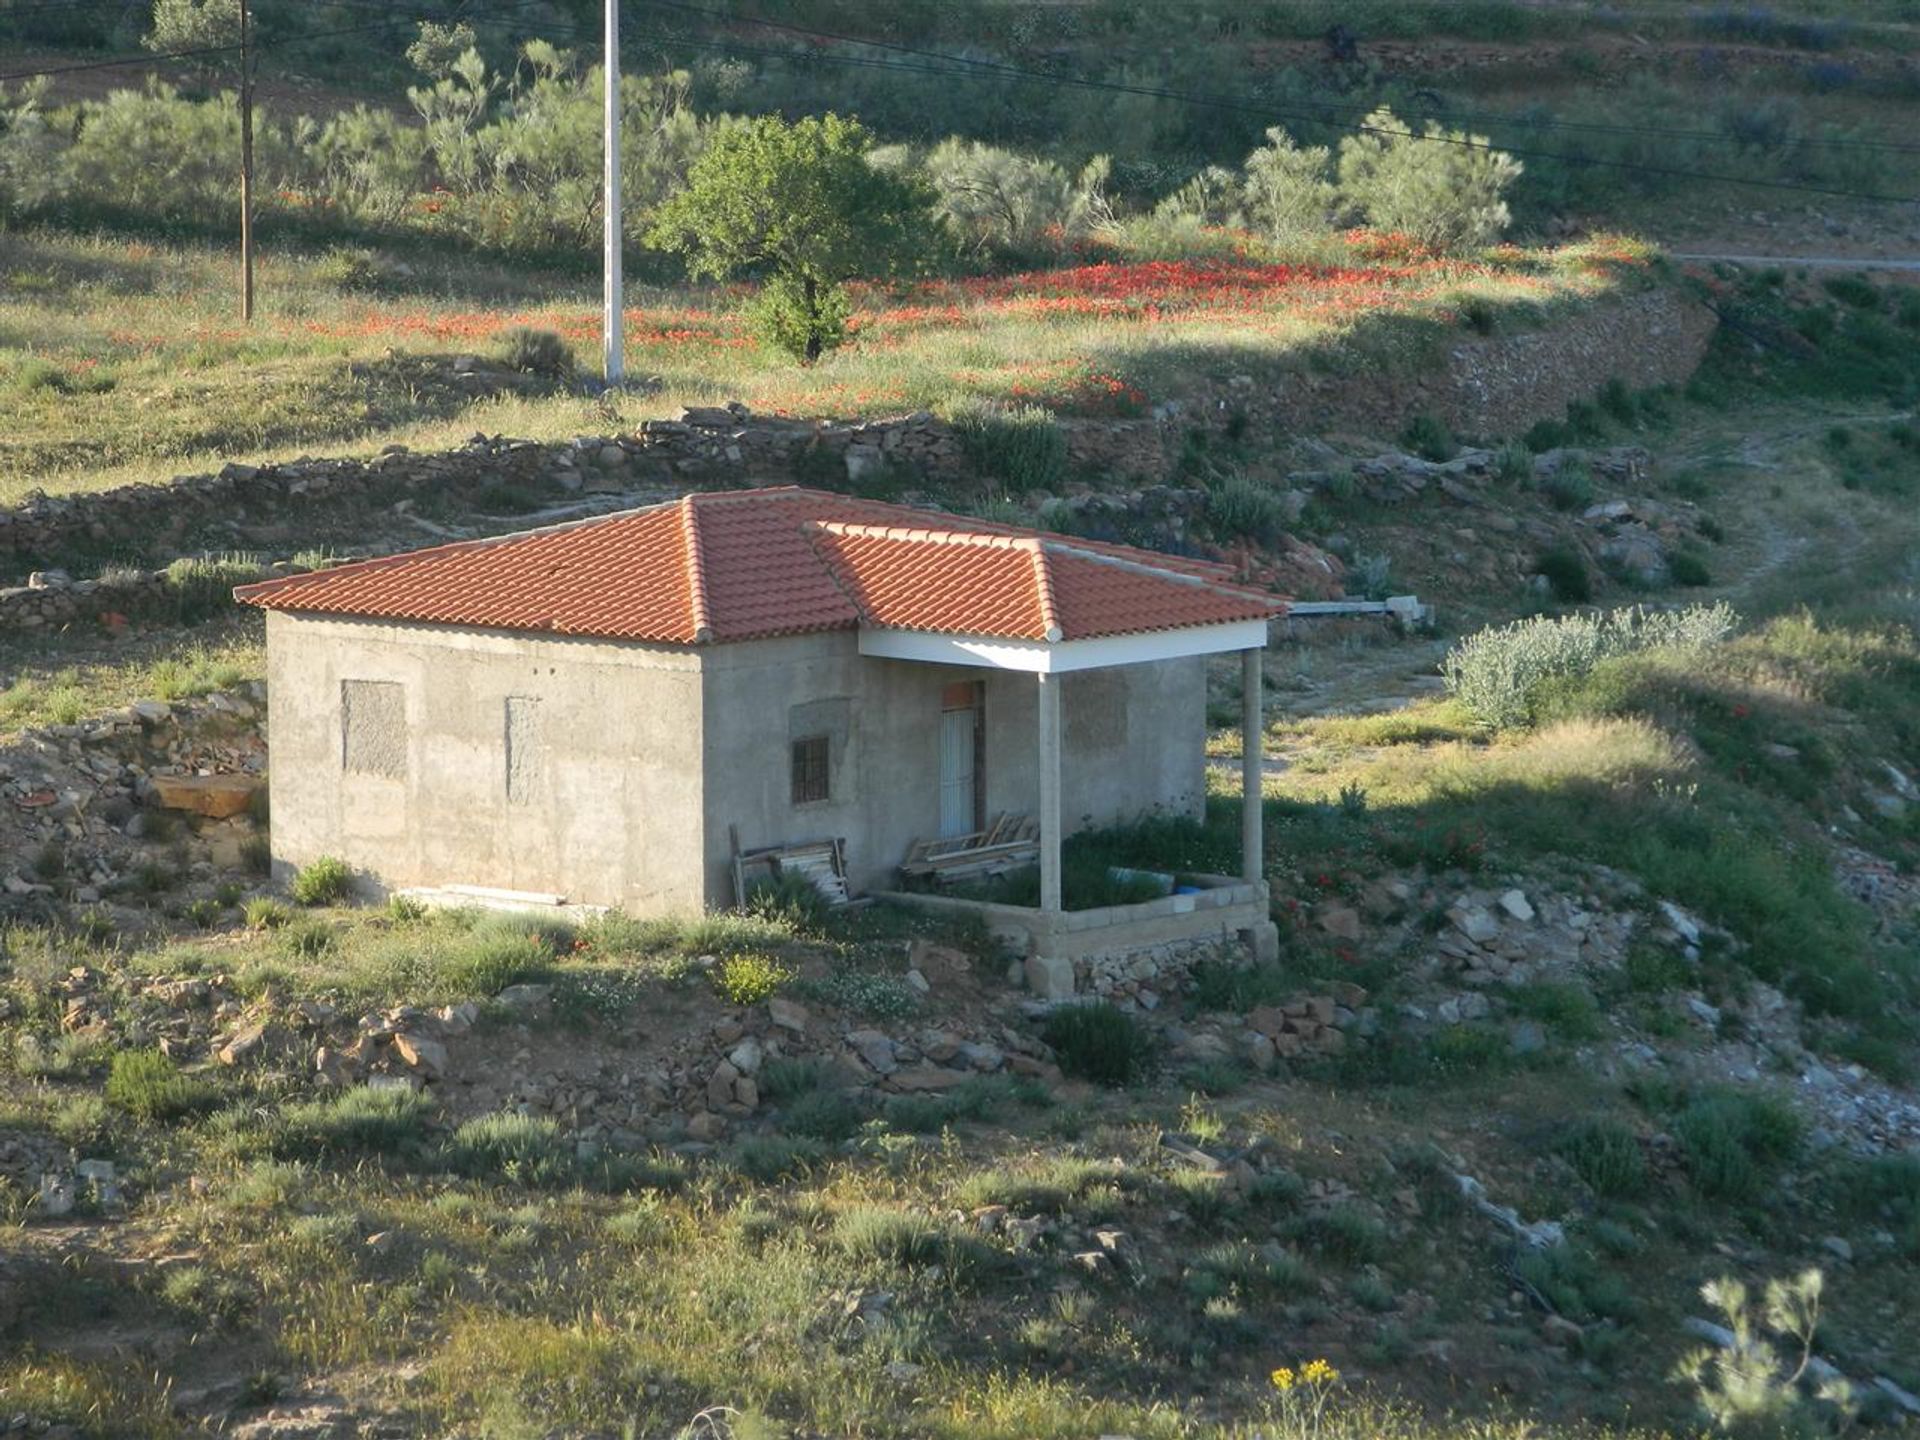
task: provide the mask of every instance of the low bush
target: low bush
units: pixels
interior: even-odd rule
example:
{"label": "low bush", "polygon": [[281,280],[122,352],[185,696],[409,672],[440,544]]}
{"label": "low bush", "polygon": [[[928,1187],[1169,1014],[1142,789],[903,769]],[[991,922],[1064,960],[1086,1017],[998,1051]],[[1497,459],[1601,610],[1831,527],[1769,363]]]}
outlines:
{"label": "low bush", "polygon": [[1726,1200],[1750,1200],[1758,1197],[1772,1173],[1799,1150],[1804,1128],[1796,1112],[1783,1101],[1766,1094],[1727,1088],[1706,1091],[1692,1098],[1671,1121],[1671,1128],[1686,1155],[1690,1178],[1703,1193]]}
{"label": "low bush", "polygon": [[1593,504],[1596,492],[1591,470],[1582,462],[1566,461],[1550,472],[1542,482],[1542,491],[1556,508],[1568,511],[1581,510]]}
{"label": "low bush", "polygon": [[1049,1012],[1042,1034],[1065,1074],[1111,1086],[1124,1086],[1144,1077],[1152,1065],[1154,1050],[1152,1034],[1132,1017],[1106,1002],[1064,1004]]}
{"label": "low bush", "polygon": [[309,906],[332,904],[342,901],[351,893],[353,879],[351,870],[345,862],[335,857],[322,856],[303,867],[295,874],[290,885],[290,894],[297,903]]}
{"label": "low bush", "polygon": [[1285,522],[1285,511],[1279,499],[1270,488],[1235,474],[1209,487],[1206,504],[1207,524],[1217,540],[1244,539],[1269,544],[1282,532]]}
{"label": "low bush", "polygon": [[1675,553],[1669,558],[1668,565],[1670,576],[1676,584],[1688,587],[1704,587],[1712,584],[1712,576],[1704,559],[1696,552],[1683,550]]}
{"label": "low bush", "polygon": [[176,1064],[158,1049],[125,1051],[114,1055],[103,1094],[111,1106],[144,1121],[165,1121],[179,1118],[209,1107],[217,1095],[213,1086],[202,1080],[182,1074]]}
{"label": "low bush", "polygon": [[514,326],[503,332],[499,340],[503,364],[512,370],[553,379],[566,379],[573,373],[575,362],[571,349],[560,335],[554,331],[526,326]]}
{"label": "low bush", "polygon": [[1210,959],[1193,967],[1190,995],[1197,1009],[1243,1015],[1260,1006],[1278,1004],[1298,991],[1298,983],[1278,964],[1234,964]]}
{"label": "low bush", "polygon": [[1578,1123],[1561,1138],[1556,1148],[1580,1177],[1595,1193],[1604,1197],[1630,1197],[1643,1192],[1647,1182],[1646,1164],[1638,1139],[1628,1127],[1610,1119],[1593,1118]]}
{"label": "low bush", "polygon": [[1066,476],[1068,457],[1066,438],[1051,412],[1039,406],[976,405],[958,412],[952,420],[966,456],[983,475],[1002,482],[1011,493],[1057,489]]}
{"label": "low bush", "polygon": [[1483,630],[1457,644],[1442,664],[1447,689],[1484,725],[1501,728],[1525,724],[1531,718],[1530,702],[1537,685],[1556,677],[1585,675],[1605,660],[1624,655],[1664,649],[1700,650],[1722,642],[1731,634],[1738,619],[1730,607],[1723,604],[1665,613],[1632,607],[1595,615],[1575,615],[1559,619],[1533,618]]}
{"label": "low bush", "polygon": [[1535,560],[1533,572],[1545,578],[1554,599],[1563,604],[1583,604],[1592,599],[1592,580],[1583,555],[1572,545],[1559,545],[1542,552]]}
{"label": "low bush", "polygon": [[1401,443],[1411,453],[1433,462],[1444,462],[1452,459],[1459,453],[1459,445],[1453,434],[1443,421],[1431,415],[1423,414],[1412,417],[1401,432]]}
{"label": "low bush", "polygon": [[862,1108],[843,1091],[818,1089],[798,1097],[786,1107],[781,1117],[781,1126],[790,1135],[836,1145],[849,1138],[859,1127],[863,1119]]}
{"label": "low bush", "polygon": [[728,1004],[743,1007],[754,1005],[768,999],[780,988],[795,978],[795,972],[770,955],[755,952],[725,956],[712,971],[714,987]]}

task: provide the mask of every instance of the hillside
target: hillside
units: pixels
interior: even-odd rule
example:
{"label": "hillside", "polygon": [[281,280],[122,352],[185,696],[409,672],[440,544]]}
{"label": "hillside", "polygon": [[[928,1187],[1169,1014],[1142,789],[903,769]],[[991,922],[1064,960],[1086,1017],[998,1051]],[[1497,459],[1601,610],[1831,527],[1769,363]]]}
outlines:
{"label": "hillside", "polygon": [[[162,62],[179,94],[122,92],[89,68],[0,95],[0,1432],[57,1437],[842,1437],[1517,1440],[1910,1433],[1920,1420],[1920,294],[1903,271],[1680,260],[1672,252],[1920,257],[1912,208],[1817,193],[1909,190],[1920,20],[1912,1],[1760,7],[1560,3],[1147,5],[1098,0],[630,6],[629,387],[598,385],[594,77],[518,41],[585,42],[593,4],[424,3],[405,25],[349,3],[259,4],[264,95],[261,314],[235,319],[227,81],[191,58]],[[1230,562],[1245,579],[1303,599],[1419,597],[1425,617],[1303,616],[1278,627],[1266,657],[1262,794],[1241,794],[1239,665],[1209,672],[1205,820],[1144,819],[1070,841],[1072,883],[1236,869],[1243,807],[1259,805],[1281,958],[1252,965],[1236,946],[1097,961],[1073,1006],[1044,1002],[986,929],[883,904],[831,912],[795,888],[704,918],[355,903],[340,865],[271,877],[265,635],[235,583],[746,485],[792,482]],[[852,279],[845,345],[797,365],[755,317],[764,274],[692,281],[646,239],[647,218],[739,114],[832,107],[867,118],[883,153],[953,206],[988,171],[1034,206],[1009,218],[956,208],[913,272]],[[1539,153],[1467,230],[1429,244],[1358,215],[1337,151],[1379,104]],[[139,50],[151,6],[0,7],[0,72],[79,65]],[[424,17],[471,22],[484,69],[424,76],[405,54]],[[1263,176],[1306,174],[1310,222],[1259,203]],[[1754,1324],[1745,1385],[1709,1339]],[[1280,122],[1328,156],[1250,155]],[[444,84],[433,143],[404,91]],[[969,57],[989,78],[844,37]]]}

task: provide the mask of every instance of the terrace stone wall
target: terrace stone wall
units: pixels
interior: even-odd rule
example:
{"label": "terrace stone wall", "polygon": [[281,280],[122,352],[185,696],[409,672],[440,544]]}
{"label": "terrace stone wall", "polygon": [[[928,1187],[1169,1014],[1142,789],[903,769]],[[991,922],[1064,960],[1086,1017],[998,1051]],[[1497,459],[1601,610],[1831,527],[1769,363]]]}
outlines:
{"label": "terrace stone wall", "polygon": [[[555,497],[582,491],[620,492],[640,504],[697,485],[795,483],[841,488],[899,477],[949,491],[992,484],[973,471],[955,428],[927,412],[851,423],[758,415],[736,404],[687,410],[678,419],[648,421],[633,435],[580,437],[557,445],[479,436],[457,450],[421,455],[397,446],[372,459],[306,459],[267,465],[230,464],[217,474],[59,497],[36,495],[0,513],[0,584],[22,582],[31,571],[168,559],[182,553],[229,548],[294,549],[309,543],[317,520],[362,508],[438,501],[459,515],[489,514],[504,487]],[[1593,307],[1550,329],[1486,337],[1463,336],[1439,363],[1413,373],[1391,367],[1345,375],[1296,374],[1264,387],[1249,376],[1230,376],[1196,396],[1160,405],[1149,418],[1062,420],[1070,465],[1112,488],[1159,484],[1174,476],[1188,431],[1395,434],[1412,415],[1431,414],[1465,437],[1517,434],[1539,420],[1561,418],[1569,402],[1590,397],[1612,376],[1635,388],[1684,382],[1703,358],[1716,322],[1711,312],[1676,289],[1659,289]],[[53,617],[63,600],[9,598],[0,611]]]}
{"label": "terrace stone wall", "polygon": [[1384,366],[1355,373],[1291,375],[1267,390],[1247,376],[1235,377],[1183,408],[1186,424],[1218,429],[1230,416],[1257,432],[1265,427],[1298,434],[1345,432],[1391,436],[1416,415],[1432,415],[1460,435],[1485,439],[1522,434],[1538,421],[1563,419],[1569,403],[1591,399],[1614,376],[1635,390],[1685,383],[1703,361],[1719,321],[1712,311],[1677,288],[1660,288],[1587,307],[1549,328],[1488,336],[1460,335],[1437,364],[1419,368]]}

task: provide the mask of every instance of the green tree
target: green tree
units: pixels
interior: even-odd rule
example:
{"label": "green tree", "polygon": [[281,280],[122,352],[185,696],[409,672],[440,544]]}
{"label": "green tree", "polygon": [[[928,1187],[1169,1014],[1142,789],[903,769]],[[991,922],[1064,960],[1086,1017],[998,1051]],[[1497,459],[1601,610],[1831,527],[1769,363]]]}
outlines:
{"label": "green tree", "polygon": [[1112,218],[1102,189],[1112,165],[1108,157],[1096,157],[1076,178],[1057,163],[953,136],[932,149],[923,166],[936,194],[935,211],[966,249],[978,253],[996,249],[1018,253],[1032,249],[1052,230],[1068,236],[1082,234]]}
{"label": "green tree", "polygon": [[1511,219],[1503,195],[1524,169],[1518,159],[1492,148],[1486,137],[1446,129],[1431,121],[1419,132],[1382,107],[1367,117],[1361,132],[1340,142],[1339,181],[1342,200],[1377,229],[1406,235],[1437,250],[1449,250],[1487,245],[1498,239]]}
{"label": "green tree", "polygon": [[831,114],[790,124],[772,115],[722,131],[692,166],[686,187],[661,206],[647,240],[654,247],[685,255],[691,274],[721,279],[751,271],[771,277],[754,312],[763,337],[809,364],[844,340],[848,303],[843,283],[858,275],[894,275],[923,261],[932,245],[931,194],[923,182],[870,165],[871,135],[857,120]]}
{"label": "green tree", "polygon": [[[151,27],[142,40],[143,47],[160,54],[206,50],[239,44],[240,0],[153,0]],[[199,64],[238,67],[238,51],[196,57]]]}

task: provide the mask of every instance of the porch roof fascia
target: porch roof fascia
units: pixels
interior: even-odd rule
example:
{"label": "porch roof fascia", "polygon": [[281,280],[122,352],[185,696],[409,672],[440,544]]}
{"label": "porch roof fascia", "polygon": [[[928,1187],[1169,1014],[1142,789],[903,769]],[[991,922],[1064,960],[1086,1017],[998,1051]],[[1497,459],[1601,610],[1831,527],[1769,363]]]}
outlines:
{"label": "porch roof fascia", "polygon": [[1268,620],[1254,619],[1168,630],[1050,642],[995,637],[862,627],[858,637],[859,652],[864,656],[938,664],[978,667],[1037,674],[1057,674],[1082,670],[1158,662],[1178,658],[1264,648],[1268,637]]}

